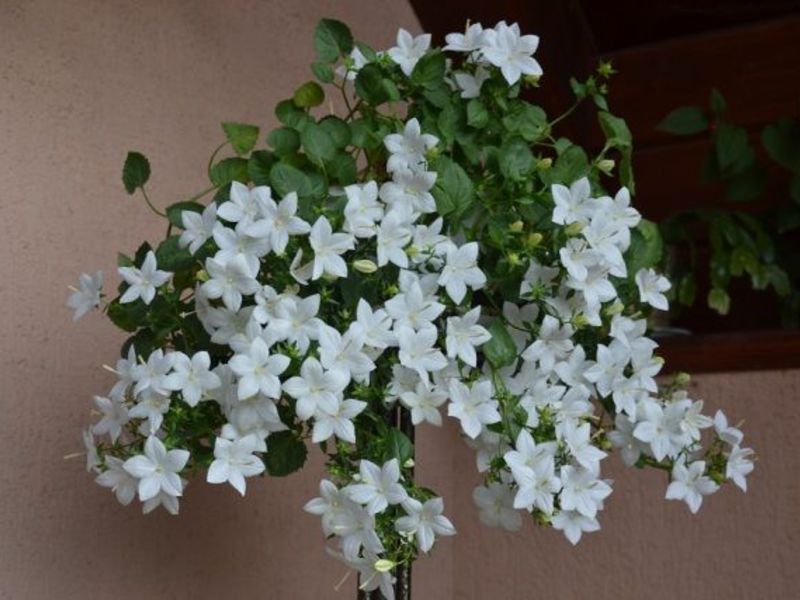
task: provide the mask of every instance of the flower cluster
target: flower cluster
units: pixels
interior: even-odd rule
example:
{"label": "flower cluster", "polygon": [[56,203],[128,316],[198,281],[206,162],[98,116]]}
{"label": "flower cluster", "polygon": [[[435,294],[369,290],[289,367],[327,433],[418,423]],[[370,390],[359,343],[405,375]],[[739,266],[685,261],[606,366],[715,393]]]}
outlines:
{"label": "flower cluster", "polygon": [[[551,135],[552,124],[538,107],[518,98],[521,87],[534,85],[542,70],[532,56],[539,40],[504,22],[486,30],[477,24],[446,39],[454,61],[430,46],[430,36],[399,32],[396,46],[381,54],[353,41],[344,24],[324,19],[318,28],[316,73],[322,81],[336,81],[350,112],[345,119],[310,115],[323,90],[311,81],[275,110],[284,125],[267,136],[273,151],[253,150],[258,129],[240,124],[223,125],[237,157],[225,158],[210,170],[215,200],[203,206],[194,199],[168,207],[171,234],[154,250],[144,243],[133,258],[121,257],[119,295],[105,306],[111,321],[131,334],[113,371],[118,378],[106,396],[93,399],[101,418],[86,432],[87,468],[126,505],[138,496],[146,513],[161,505],[174,515],[188,480],[201,472],[209,484],[228,484],[244,496],[248,477],[287,475],[303,466],[307,439],[327,453],[329,475],[305,510],[319,517],[332,554],[360,572],[361,587],[393,598],[394,572],[433,548],[436,537],[455,534],[440,497],[413,482],[413,441],[407,424],[441,426],[443,413],[458,421],[485,481],[473,493],[483,523],[516,531],[525,513],[560,530],[574,543],[600,526],[596,517],[613,488],[601,475],[600,462],[616,447],[627,465],[659,467],[672,475],[665,497],[686,501],[692,512],[727,479],[745,490],[753,451],[742,447],[742,434],[719,413],[712,421],[684,391],[685,376],[659,387],[657,343],[646,336],[648,311],[668,309],[669,282],[657,273],[647,223],[631,205],[629,186],[609,196],[599,177],[610,169],[605,153],[615,147],[626,161],[630,147],[622,121],[604,111],[599,118],[614,140],[591,164],[581,149]],[[77,318],[103,303],[102,274],[83,275],[68,303]],[[149,164],[134,153],[122,177],[130,191],[144,187]],[[377,109],[391,100],[406,100],[408,113],[404,119]],[[600,86],[588,81],[584,88],[604,102]]]}

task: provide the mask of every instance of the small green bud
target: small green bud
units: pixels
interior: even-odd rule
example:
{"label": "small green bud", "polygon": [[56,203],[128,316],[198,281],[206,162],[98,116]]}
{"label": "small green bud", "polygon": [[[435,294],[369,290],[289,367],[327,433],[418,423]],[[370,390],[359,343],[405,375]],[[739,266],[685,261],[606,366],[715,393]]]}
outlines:
{"label": "small green bud", "polygon": [[525,75],[523,78],[524,83],[531,86],[538,87],[542,75]]}
{"label": "small green bud", "polygon": [[524,224],[521,220],[517,220],[509,225],[509,230],[514,233],[518,233],[522,232],[524,225]]}
{"label": "small green bud", "polygon": [[679,387],[683,387],[687,386],[690,382],[691,378],[690,374],[684,372],[680,372],[675,375],[674,380],[675,385]]}
{"label": "small green bud", "polygon": [[521,264],[520,256],[516,253],[510,253],[507,259],[509,264],[513,266],[517,266]]}
{"label": "small green bud", "polygon": [[578,222],[575,222],[568,225],[565,229],[566,236],[573,237],[577,235],[580,234],[584,226]]}
{"label": "small green bud", "polygon": [[531,248],[535,248],[537,246],[541,243],[543,239],[543,234],[536,232],[528,235],[526,241],[527,246]]}
{"label": "small green bud", "polygon": [[378,269],[377,265],[373,261],[366,259],[361,259],[353,262],[353,268],[357,271],[362,273],[367,274],[375,273]]}
{"label": "small green bud", "polygon": [[611,159],[602,159],[596,163],[597,168],[602,172],[606,174],[611,174],[611,173],[615,166],[615,161]]}
{"label": "small green bud", "polygon": [[205,282],[209,280],[210,278],[208,273],[203,268],[196,273],[195,277],[197,281],[201,282]]}
{"label": "small green bud", "polygon": [[577,330],[588,325],[588,318],[583,314],[581,313],[577,315],[572,319],[572,323]]}
{"label": "small green bud", "polygon": [[621,314],[625,307],[621,302],[617,300],[613,304],[609,305],[602,310],[606,316],[612,317],[617,314]]}
{"label": "small green bud", "polygon": [[404,462],[403,466],[406,468],[413,468],[415,465],[413,458],[409,458]]}
{"label": "small green bud", "polygon": [[551,158],[544,158],[538,160],[536,164],[536,169],[541,171],[551,169],[553,161]]}
{"label": "small green bud", "polygon": [[614,68],[611,61],[601,61],[597,68],[597,72],[601,77],[608,78],[617,72]]}
{"label": "small green bud", "polygon": [[374,563],[374,567],[376,571],[383,573],[389,572],[396,566],[395,562],[388,559],[379,559]]}

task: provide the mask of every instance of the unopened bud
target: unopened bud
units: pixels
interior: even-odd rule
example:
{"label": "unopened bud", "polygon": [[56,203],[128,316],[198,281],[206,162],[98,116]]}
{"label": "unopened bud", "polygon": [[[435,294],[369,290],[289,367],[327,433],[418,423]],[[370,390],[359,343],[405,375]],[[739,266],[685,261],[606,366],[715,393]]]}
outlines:
{"label": "unopened bud", "polygon": [[573,237],[577,235],[580,234],[584,226],[578,222],[575,222],[568,225],[565,229],[566,236]]}
{"label": "unopened bud", "polygon": [[602,172],[606,174],[610,174],[615,166],[615,161],[611,159],[603,159],[597,162],[597,168]]}
{"label": "unopened bud", "polygon": [[513,266],[516,266],[522,263],[519,256],[517,253],[510,253],[508,256],[508,263]]}
{"label": "unopened bud", "polygon": [[408,458],[402,465],[406,468],[413,468],[415,465],[413,458]]}
{"label": "unopened bud", "polygon": [[514,233],[519,233],[523,230],[524,224],[521,220],[517,220],[509,225],[509,230]]}
{"label": "unopened bud", "polygon": [[203,268],[196,273],[195,277],[197,281],[201,282],[205,282],[209,280],[209,274]]}
{"label": "unopened bud", "polygon": [[526,84],[534,86],[538,86],[541,76],[539,75],[524,75],[523,80]]}
{"label": "unopened bud", "polygon": [[367,259],[361,259],[353,262],[353,266],[355,270],[365,274],[370,274],[376,272],[378,268],[376,264],[372,261]]}
{"label": "unopened bud", "polygon": [[396,562],[386,559],[378,559],[374,564],[374,569],[381,573],[385,573],[390,571],[396,566]]}
{"label": "unopened bud", "polygon": [[674,380],[675,385],[680,387],[684,387],[688,385],[691,380],[691,375],[685,372],[680,372],[675,375]]}
{"label": "unopened bud", "polygon": [[544,158],[537,161],[536,166],[536,170],[546,170],[551,168],[553,162],[551,158]]}
{"label": "unopened bud", "polygon": [[581,313],[576,315],[572,320],[572,324],[577,328],[582,328],[588,324],[588,320],[585,315]]}
{"label": "unopened bud", "polygon": [[536,232],[528,235],[526,241],[527,245],[532,248],[537,246],[542,242],[543,237],[541,233]]}

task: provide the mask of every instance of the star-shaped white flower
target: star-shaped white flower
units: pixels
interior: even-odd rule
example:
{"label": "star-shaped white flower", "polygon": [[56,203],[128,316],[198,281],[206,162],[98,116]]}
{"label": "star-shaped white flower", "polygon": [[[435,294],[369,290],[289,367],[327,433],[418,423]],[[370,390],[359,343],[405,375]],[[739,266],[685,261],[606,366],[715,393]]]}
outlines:
{"label": "star-shaped white flower", "polygon": [[518,24],[507,25],[504,21],[500,21],[494,29],[484,31],[483,45],[481,49],[483,56],[492,64],[500,68],[504,77],[510,85],[515,84],[522,75],[542,75],[542,69],[538,62],[532,57],[538,47],[539,39],[536,35],[520,35],[520,30]]}
{"label": "star-shaped white flower", "polygon": [[471,389],[457,379],[450,379],[449,389],[451,402],[448,406],[448,415],[460,420],[462,429],[466,435],[473,439],[479,436],[486,425],[499,422],[501,418],[498,409],[498,402],[492,398],[493,394],[492,384],[489,380],[483,379],[473,384]]}
{"label": "star-shaped white flower", "polygon": [[214,454],[215,459],[209,467],[206,480],[210,483],[215,484],[228,482],[244,497],[246,490],[246,483],[245,478],[261,474],[265,470],[265,466],[261,459],[254,454],[258,449],[261,443],[257,436],[250,434],[233,441],[218,436],[215,441]]}
{"label": "star-shaped white flower", "polygon": [[384,511],[390,505],[402,503],[408,496],[405,489],[399,481],[401,476],[399,461],[394,458],[380,466],[366,459],[361,459],[359,467],[360,478],[358,483],[348,485],[344,490],[353,501],[366,506],[368,512],[373,515]]}
{"label": "star-shaped white flower", "polygon": [[118,501],[123,505],[127,506],[132,501],[136,494],[138,482],[124,467],[124,461],[114,456],[109,455],[104,458],[106,470],[96,477],[95,482],[99,485],[111,489],[115,494]]}
{"label": "star-shaped white flower", "polygon": [[638,288],[641,301],[651,305],[655,308],[664,311],[668,310],[669,306],[668,301],[664,293],[670,289],[671,285],[669,281],[666,277],[659,275],[652,269],[641,269],[636,273],[635,280]]}
{"label": "star-shaped white flower", "polygon": [[423,381],[429,381],[429,373],[444,369],[447,365],[447,359],[435,346],[438,336],[438,330],[432,326],[422,328],[417,332],[410,328],[404,326],[397,329],[396,333],[399,349],[399,358],[402,365],[417,371]]}
{"label": "star-shaped white flower", "polygon": [[309,357],[302,364],[299,376],[292,377],[283,383],[283,389],[291,396],[296,399],[295,410],[298,418],[305,421],[312,417],[320,407],[330,413],[337,411],[340,397],[348,382],[348,377],[340,371],[336,370],[326,371],[315,357]]}
{"label": "star-shaped white flower", "polygon": [[310,232],[310,226],[306,221],[296,216],[298,200],[296,192],[290,192],[277,204],[270,196],[259,203],[261,218],[248,226],[245,230],[247,234],[256,238],[268,238],[271,248],[275,254],[282,255],[286,248],[290,235],[301,235]]}
{"label": "star-shaped white flower", "polygon": [[449,296],[454,302],[459,303],[465,298],[467,286],[474,290],[480,289],[486,284],[486,277],[477,265],[478,247],[477,242],[469,242],[459,247],[455,246],[447,251],[445,265],[438,279],[439,285],[444,286]]}
{"label": "star-shaped white flower", "polygon": [[435,147],[439,141],[436,136],[422,133],[419,122],[415,117],[406,122],[403,133],[395,133],[387,135],[382,142],[390,154],[387,164],[387,171],[391,173],[398,170],[407,169],[415,169],[424,163],[426,152]]}
{"label": "star-shaped white flower", "polygon": [[99,305],[101,301],[101,291],[103,284],[103,273],[99,269],[95,274],[91,275],[83,273],[79,276],[78,284],[78,288],[70,288],[72,291],[66,303],[68,307],[75,311],[73,317],[73,321],[77,321],[88,312]]}
{"label": "star-shaped white flower", "polygon": [[190,456],[189,451],[182,449],[172,449],[168,451],[161,440],[154,436],[150,436],[145,443],[143,455],[137,455],[126,460],[123,466],[126,471],[138,480],[138,489],[139,499],[143,502],[154,498],[161,492],[174,497],[181,496],[183,487],[179,473],[185,466]]}
{"label": "star-shaped white flower", "polygon": [[386,52],[390,58],[401,67],[401,69],[406,76],[410,76],[414,68],[419,60],[429,48],[431,43],[431,34],[425,34],[415,37],[410,34],[407,30],[400,28],[397,35],[397,46],[391,48]]}
{"label": "star-shaped white flower", "polygon": [[350,443],[356,443],[355,427],[352,420],[366,408],[366,402],[351,399],[347,399],[338,403],[335,411],[327,411],[320,406],[314,416],[314,423],[312,433],[312,443],[319,443],[328,439],[333,436]]}
{"label": "star-shaped white flower", "polygon": [[181,212],[181,220],[183,224],[183,231],[179,239],[179,244],[182,248],[188,246],[190,253],[195,254],[213,234],[214,227],[217,223],[217,203],[211,202],[201,213],[185,210]]}
{"label": "star-shaped white flower", "polygon": [[238,385],[238,396],[240,400],[249,398],[260,392],[270,398],[279,398],[281,394],[281,383],[278,376],[286,370],[290,363],[290,359],[286,356],[279,354],[270,354],[268,344],[261,338],[256,338],[251,344],[247,353],[234,355],[229,362],[229,366],[239,378]]}
{"label": "star-shaped white flower", "polygon": [[347,266],[341,255],[354,248],[354,240],[351,235],[344,233],[333,233],[330,223],[324,216],[320,216],[314,224],[309,235],[309,241],[314,253],[312,276],[313,281],[319,278],[326,273],[335,277],[347,277]]}
{"label": "star-shaped white flower", "polygon": [[667,489],[665,499],[684,500],[692,513],[696,513],[702,505],[704,496],[712,494],[718,490],[719,486],[709,477],[704,475],[706,465],[705,461],[694,461],[687,468],[683,457],[674,464],[672,471],[672,480]]}
{"label": "star-shaped white flower", "polygon": [[487,487],[480,486],[473,489],[473,500],[480,510],[479,517],[482,523],[490,527],[501,527],[506,530],[514,532],[520,530],[522,526],[522,517],[521,512],[513,508],[514,492],[508,485],[496,482],[490,482]]}
{"label": "star-shaped white flower", "polygon": [[141,298],[145,304],[150,304],[155,296],[156,289],[164,284],[170,279],[171,273],[158,270],[155,254],[149,250],[140,268],[132,267],[119,267],[118,272],[129,286],[120,299],[120,303],[129,303]]}
{"label": "star-shaped white flower", "polygon": [[408,497],[403,501],[402,506],[407,516],[398,518],[395,525],[398,532],[414,535],[419,549],[423,552],[429,552],[433,546],[436,535],[445,536],[455,535],[456,531],[449,519],[443,515],[444,505],[442,498],[431,498],[423,503],[415,499]]}
{"label": "star-shaped white flower", "polygon": [[174,353],[173,372],[165,379],[165,387],[172,390],[181,392],[184,401],[192,407],[197,405],[205,393],[218,388],[221,384],[220,378],[210,370],[210,357],[207,351],[200,351],[190,357],[181,352]]}
{"label": "star-shaped white flower", "polygon": [[477,324],[480,317],[481,307],[479,306],[466,313],[461,317],[448,317],[447,322],[447,334],[446,339],[447,357],[452,358],[459,358],[467,364],[473,367],[477,366],[477,357],[475,348],[486,342],[491,338],[491,334],[483,327]]}
{"label": "star-shaped white flower", "polygon": [[256,279],[257,272],[252,269],[245,256],[238,254],[223,262],[210,257],[204,263],[210,279],[202,284],[201,289],[206,296],[212,299],[221,298],[226,307],[233,311],[238,311],[241,307],[243,295],[253,295],[262,287]]}
{"label": "star-shaped white flower", "polygon": [[108,434],[112,442],[115,443],[119,437],[122,428],[130,419],[127,407],[123,402],[117,400],[99,396],[94,396],[94,402],[95,406],[103,416],[101,420],[92,427],[92,432],[96,435]]}
{"label": "star-shaped white flower", "polygon": [[425,382],[420,380],[417,383],[414,390],[402,392],[399,396],[401,403],[411,411],[411,417],[413,425],[418,425],[423,422],[427,422],[440,427],[442,423],[441,415],[438,408],[447,401],[448,394],[437,386]]}
{"label": "star-shaped white flower", "polygon": [[561,530],[570,542],[575,546],[580,540],[583,533],[594,532],[599,530],[600,526],[596,517],[588,517],[577,511],[567,510],[562,510],[551,519],[551,523],[554,529]]}
{"label": "star-shaped white flower", "polygon": [[446,45],[443,50],[469,53],[482,47],[484,42],[484,29],[480,23],[474,23],[469,26],[464,33],[450,33],[445,36]]}

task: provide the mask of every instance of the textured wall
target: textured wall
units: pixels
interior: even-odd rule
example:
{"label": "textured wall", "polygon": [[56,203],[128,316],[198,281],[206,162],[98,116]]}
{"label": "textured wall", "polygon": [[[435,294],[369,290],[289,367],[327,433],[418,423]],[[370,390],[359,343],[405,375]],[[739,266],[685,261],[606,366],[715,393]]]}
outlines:
{"label": "textured wall", "polygon": [[[13,599],[142,598],[353,598],[353,578],[334,591],[345,570],[324,554],[318,520],[298,509],[313,494],[322,471],[319,458],[292,479],[253,482],[244,501],[227,486],[190,485],[178,519],[160,512],[143,518],[136,507],[120,508],[109,492],[93,485],[80,460],[64,461],[63,455],[82,449],[78,430],[89,422],[89,396],[106,389],[111,377],[98,366],[114,360],[123,335],[95,314],[74,326],[64,305],[67,289],[81,270],[103,268],[111,276],[116,250],[132,250],[142,238],[158,239],[163,229],[138,200],[126,197],[118,180],[126,149],[140,149],[153,160],[154,173],[150,189],[161,206],[204,188],[203,166],[225,120],[272,123],[271,106],[309,76],[312,29],[319,15],[334,15],[349,21],[360,38],[386,46],[396,26],[417,26],[405,1],[150,1],[4,0],[0,7],[0,305],[5,310],[0,328],[0,597]],[[479,526],[469,498],[476,479],[472,457],[450,423],[443,432],[429,428],[419,431],[420,479],[442,492],[459,533],[417,566],[414,587],[419,600],[457,597],[474,599],[561,598],[790,598],[800,589],[796,563],[800,536],[797,427],[800,372],[703,377],[698,391],[737,417],[748,416],[747,430],[761,458],[747,497],[730,488],[712,499],[698,517],[691,517],[683,504],[662,502],[665,481],[657,474],[613,470],[618,483],[602,517],[603,529],[573,550],[559,534],[530,528],[523,534],[509,535]]]}

